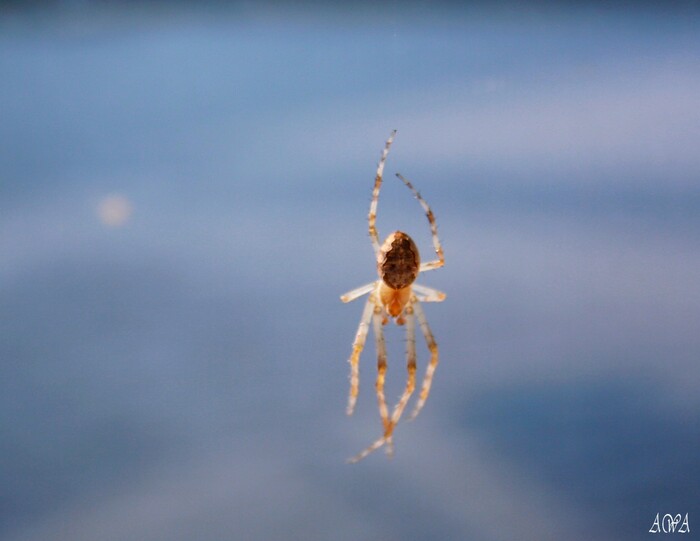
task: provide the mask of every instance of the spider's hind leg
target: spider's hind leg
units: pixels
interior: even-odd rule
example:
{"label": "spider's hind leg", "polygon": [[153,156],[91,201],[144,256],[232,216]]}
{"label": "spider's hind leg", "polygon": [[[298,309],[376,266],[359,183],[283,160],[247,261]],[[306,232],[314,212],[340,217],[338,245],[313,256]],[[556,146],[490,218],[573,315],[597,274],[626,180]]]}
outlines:
{"label": "spider's hind leg", "polygon": [[409,303],[405,310],[405,320],[407,347],[407,377],[406,386],[402,395],[394,408],[391,419],[391,429],[397,425],[406,406],[415,389],[416,359],[415,319],[415,317],[412,303]]}
{"label": "spider's hind leg", "polygon": [[420,302],[418,300],[413,304],[415,313],[429,349],[431,356],[422,384],[419,398],[411,414],[410,419],[414,419],[418,414],[424,405],[429,395],[432,382],[433,375],[438,364],[439,358],[438,346],[433,336],[422,308]]}
{"label": "spider's hind leg", "polygon": [[411,302],[406,307],[401,317],[401,324],[405,325],[406,331],[407,353],[407,379],[405,388],[393,410],[389,425],[385,427],[384,437],[387,444],[387,453],[393,456],[393,432],[400,419],[403,412],[415,389],[416,361],[415,318]]}
{"label": "spider's hind leg", "polygon": [[381,447],[389,441],[389,438],[383,436],[375,441],[375,442],[361,452],[355,456],[347,460],[348,463],[356,463],[360,461]]}
{"label": "spider's hind leg", "polygon": [[415,387],[416,359],[415,328],[415,321],[414,312],[410,303],[405,310],[404,316],[407,338],[407,365],[408,377],[405,389],[399,401],[393,410],[391,418],[387,420],[382,416],[384,423],[384,435],[378,439],[357,455],[349,460],[350,463],[358,462],[370,454],[384,445],[387,445],[387,454],[393,455],[393,432],[401,417],[402,413],[414,391]]}
{"label": "spider's hind leg", "polygon": [[374,295],[370,295],[365,305],[354,341],[352,347],[352,351],[349,362],[351,368],[350,379],[350,389],[347,408],[346,411],[347,415],[352,415],[356,402],[359,391],[359,359],[364,347],[369,329],[369,322],[375,306],[375,302]]}
{"label": "spider's hind leg", "polygon": [[374,307],[373,322],[376,343],[377,357],[377,376],[375,384],[379,409],[383,427],[385,434],[389,429],[390,423],[384,390],[386,369],[387,369],[387,360],[386,345],[383,332],[383,328],[385,317],[384,310],[379,304]]}

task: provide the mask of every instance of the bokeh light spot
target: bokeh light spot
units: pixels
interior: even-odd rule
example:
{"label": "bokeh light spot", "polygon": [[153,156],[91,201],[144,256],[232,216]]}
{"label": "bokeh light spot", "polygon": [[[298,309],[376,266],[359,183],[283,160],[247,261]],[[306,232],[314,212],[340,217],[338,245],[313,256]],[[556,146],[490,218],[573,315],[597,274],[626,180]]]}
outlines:
{"label": "bokeh light spot", "polygon": [[98,215],[102,223],[110,227],[118,227],[122,226],[130,219],[133,208],[129,199],[123,195],[117,194],[112,194],[103,198],[98,205]]}

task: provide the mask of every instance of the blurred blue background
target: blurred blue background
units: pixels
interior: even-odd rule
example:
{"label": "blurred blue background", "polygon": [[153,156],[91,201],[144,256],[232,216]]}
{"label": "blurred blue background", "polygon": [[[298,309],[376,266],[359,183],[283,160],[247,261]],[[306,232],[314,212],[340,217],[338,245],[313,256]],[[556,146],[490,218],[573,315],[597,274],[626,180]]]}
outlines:
{"label": "blurred blue background", "polygon": [[[294,539],[442,540],[645,539],[657,513],[688,514],[693,538],[700,519],[700,14],[694,3],[645,4],[635,10],[574,4],[456,8],[453,4],[310,5],[292,10],[284,4],[159,4],[67,2],[28,7],[6,2],[0,10],[0,538],[7,541]],[[380,235],[401,228],[415,238],[426,257],[432,248],[424,214],[392,173],[402,172],[419,188],[436,213],[447,264],[419,281],[447,292],[447,301],[425,308],[442,353],[431,396],[418,420],[397,427],[393,461],[378,452],[355,466],[343,462],[381,434],[373,386],[376,358],[371,340],[362,358],[362,384],[356,414],[346,419],[348,357],[363,302],[342,305],[338,295],[375,277],[366,219],[376,164],[385,139],[397,128],[379,208]],[[398,398],[405,380],[404,335],[388,326],[389,362],[387,397]],[[419,342],[420,368],[429,355]]]}

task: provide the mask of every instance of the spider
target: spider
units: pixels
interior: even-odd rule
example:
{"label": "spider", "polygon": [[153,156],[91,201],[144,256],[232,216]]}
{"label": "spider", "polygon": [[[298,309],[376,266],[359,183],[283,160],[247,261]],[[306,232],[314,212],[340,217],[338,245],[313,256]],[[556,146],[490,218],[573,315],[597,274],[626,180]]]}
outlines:
{"label": "spider", "polygon": [[[352,463],[357,462],[386,444],[387,455],[393,454],[393,432],[415,388],[416,370],[416,341],[415,336],[416,318],[426,341],[431,356],[422,384],[421,391],[410,418],[415,418],[425,404],[430,391],[433,375],[438,363],[438,346],[430,330],[420,302],[442,302],[446,296],[443,292],[414,283],[419,273],[439,268],[444,265],[443,250],[438,237],[436,221],[430,207],[411,183],[400,174],[396,175],[411,191],[426,213],[432,235],[432,241],[438,259],[421,263],[418,249],[410,236],[401,231],[394,231],[380,246],[376,224],[377,207],[385,162],[396,132],[394,129],[387,140],[377,168],[372,198],[368,217],[369,233],[376,259],[379,279],[350,291],[341,296],[342,302],[347,303],[369,293],[353,344],[350,359],[350,387],[347,414],[352,416],[359,391],[359,359],[365,344],[371,320],[374,330],[378,360],[378,371],[375,386],[383,428],[383,435],[368,447],[348,461]],[[390,417],[384,393],[385,374],[387,366],[387,357],[383,328],[392,317],[397,325],[405,325],[407,340],[407,380],[405,388]]]}

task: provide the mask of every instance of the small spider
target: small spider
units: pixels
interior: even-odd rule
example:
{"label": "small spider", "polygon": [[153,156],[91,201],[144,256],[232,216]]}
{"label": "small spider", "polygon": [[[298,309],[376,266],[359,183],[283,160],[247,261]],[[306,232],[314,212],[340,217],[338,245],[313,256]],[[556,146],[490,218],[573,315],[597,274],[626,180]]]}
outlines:
{"label": "small spider", "polygon": [[[410,189],[425,211],[431,229],[433,245],[437,256],[435,260],[421,263],[418,250],[413,240],[405,232],[395,231],[380,246],[376,226],[377,207],[385,161],[396,133],[395,129],[387,140],[378,165],[368,219],[370,236],[376,258],[378,274],[380,279],[352,290],[341,296],[342,302],[349,302],[369,293],[352,348],[350,359],[350,389],[347,414],[353,414],[359,390],[359,359],[368,335],[370,318],[373,322],[378,360],[378,372],[375,386],[379,404],[379,410],[383,425],[383,435],[348,462],[357,462],[385,444],[389,455],[393,452],[392,438],[393,432],[415,388],[416,358],[415,323],[416,318],[426,341],[431,357],[422,384],[420,395],[411,415],[411,420],[419,413],[428,397],[434,372],[438,363],[438,347],[429,327],[420,303],[444,301],[446,295],[439,291],[414,283],[419,273],[444,266],[444,255],[437,233],[437,227],[434,216],[429,206],[408,180],[397,173],[397,177]],[[404,391],[389,417],[384,392],[384,388],[387,359],[383,330],[390,317],[399,325],[405,325],[407,338],[407,364],[408,378]]]}

